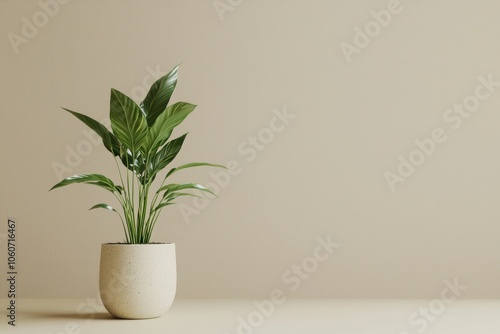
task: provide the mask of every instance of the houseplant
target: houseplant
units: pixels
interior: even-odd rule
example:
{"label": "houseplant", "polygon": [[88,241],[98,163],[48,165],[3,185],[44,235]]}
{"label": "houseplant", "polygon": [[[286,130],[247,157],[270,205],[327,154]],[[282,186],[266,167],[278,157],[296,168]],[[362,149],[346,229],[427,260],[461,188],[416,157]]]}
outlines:
{"label": "houseplant", "polygon": [[198,166],[225,167],[221,165],[199,162],[190,163],[169,169],[158,187],[154,187],[153,183],[161,171],[165,170],[178,154],[187,134],[170,140],[173,130],[195,109],[195,105],[183,101],[168,105],[177,83],[178,67],[156,81],[151,87],[143,102],[138,105],[129,97],[115,89],[111,89],[110,108],[111,132],[102,124],[85,115],[63,108],[84,123],[101,137],[105,148],[111,153],[116,163],[120,182],[116,183],[106,176],[99,174],[82,174],[69,177],[54,185],[50,190],[73,184],[80,183],[98,186],[112,193],[121,207],[120,211],[107,204],[101,203],[94,205],[91,209],[104,209],[112,211],[118,215],[121,221],[125,236],[125,243],[103,244],[101,250],[100,277],[99,281],[101,298],[106,309],[116,317],[137,319],[158,317],[167,311],[174,299],[176,282],[175,244],[159,243],[151,243],[151,237],[160,213],[164,207],[174,204],[174,200],[183,196],[199,196],[192,192],[197,190],[214,194],[208,189],[197,183],[176,184],[166,182],[172,174],[182,170]]}

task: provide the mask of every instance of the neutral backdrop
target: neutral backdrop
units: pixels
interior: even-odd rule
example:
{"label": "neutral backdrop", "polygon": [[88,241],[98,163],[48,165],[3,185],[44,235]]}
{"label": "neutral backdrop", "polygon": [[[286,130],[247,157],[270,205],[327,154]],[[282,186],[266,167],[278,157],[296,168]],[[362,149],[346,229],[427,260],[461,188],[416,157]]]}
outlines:
{"label": "neutral backdrop", "polygon": [[[445,279],[467,285],[464,298],[500,298],[500,87],[480,87],[481,101],[473,97],[481,78],[500,83],[500,2],[492,0],[470,1],[401,0],[398,7],[394,1],[292,1],[288,0],[152,1],[71,1],[44,9],[49,1],[0,1],[1,138],[0,233],[5,233],[8,216],[18,220],[19,292],[21,297],[95,297],[97,292],[100,243],[123,241],[121,225],[112,213],[86,210],[96,203],[112,201],[104,191],[88,186],[74,186],[51,192],[47,190],[61,178],[77,173],[98,172],[116,178],[115,165],[102,144],[92,144],[83,131],[86,127],[59,107],[67,107],[101,120],[108,116],[110,87],[139,98],[152,82],[150,72],[157,76],[181,63],[178,87],[172,100],[197,103],[198,109],[177,129],[177,136],[189,131],[184,147],[173,166],[192,161],[240,164],[239,173],[223,180],[218,199],[194,203],[189,198],[165,210],[154,234],[154,241],[175,242],[177,248],[179,297],[267,297],[274,288],[286,290],[289,297],[395,297],[439,298]],[[328,259],[315,265],[312,256],[320,238],[329,238],[340,245]],[[210,168],[179,172],[176,181],[214,182]],[[283,276],[293,277],[288,270],[306,264],[310,272],[293,292]],[[406,176],[391,188],[386,180],[386,172],[397,174],[400,163],[411,158],[420,165],[401,167]],[[467,101],[475,111],[461,115],[446,110]],[[428,140],[436,128],[446,140],[433,146]],[[291,115],[286,125],[273,121],[276,112]],[[428,156],[418,152],[417,140],[428,144]],[[5,240],[1,240],[1,267],[5,272]],[[252,148],[252,136],[257,136],[259,150]],[[358,30],[370,29],[369,41]],[[399,13],[384,17],[388,7]],[[280,131],[270,131],[270,123],[279,126]],[[11,42],[14,34],[24,42]],[[347,58],[341,47],[352,50]]]}

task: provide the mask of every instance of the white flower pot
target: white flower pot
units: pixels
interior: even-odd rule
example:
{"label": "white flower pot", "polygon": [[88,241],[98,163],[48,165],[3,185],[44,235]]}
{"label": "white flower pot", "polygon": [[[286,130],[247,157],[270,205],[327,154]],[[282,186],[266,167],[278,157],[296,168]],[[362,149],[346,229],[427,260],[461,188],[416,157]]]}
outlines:
{"label": "white flower pot", "polygon": [[142,319],[159,317],[167,312],[173,302],[176,291],[176,267],[175,244],[102,244],[101,251],[99,286],[101,298],[105,307],[109,313],[118,318],[135,319]]}

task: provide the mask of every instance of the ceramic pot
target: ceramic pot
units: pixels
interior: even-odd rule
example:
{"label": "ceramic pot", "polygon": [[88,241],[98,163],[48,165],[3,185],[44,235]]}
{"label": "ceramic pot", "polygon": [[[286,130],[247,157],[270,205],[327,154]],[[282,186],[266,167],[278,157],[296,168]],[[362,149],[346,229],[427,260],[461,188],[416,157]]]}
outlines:
{"label": "ceramic pot", "polygon": [[176,291],[176,265],[175,244],[102,244],[101,250],[99,284],[101,299],[107,311],[115,317],[129,319],[142,319],[159,317],[167,312],[174,299]]}

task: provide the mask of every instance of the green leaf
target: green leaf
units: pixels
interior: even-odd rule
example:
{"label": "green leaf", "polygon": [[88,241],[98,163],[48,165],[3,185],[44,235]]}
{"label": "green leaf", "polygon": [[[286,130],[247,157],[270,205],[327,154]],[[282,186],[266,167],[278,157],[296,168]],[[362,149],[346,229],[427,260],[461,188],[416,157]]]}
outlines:
{"label": "green leaf", "polygon": [[111,126],[114,134],[119,141],[135,155],[139,151],[140,147],[144,144],[148,131],[146,120],[139,107],[132,99],[115,89],[111,89],[110,108],[110,114]]}
{"label": "green leaf", "polygon": [[174,200],[179,197],[184,196],[190,196],[205,199],[204,197],[196,195],[197,194],[178,192],[173,192],[166,196],[165,196],[159,204],[155,207],[153,211],[156,211],[160,209],[165,206],[174,204],[176,203],[172,202]]}
{"label": "green leaf", "polygon": [[173,140],[169,142],[160,149],[150,160],[150,164],[147,171],[147,176],[150,180],[154,180],[156,174],[165,168],[176,156],[179,152],[187,135],[188,134],[184,134],[184,135]]}
{"label": "green leaf", "polygon": [[90,208],[89,210],[98,209],[96,208],[101,208],[116,212],[118,213],[114,208],[109,205],[104,203],[99,203],[101,204],[97,204]]}
{"label": "green leaf", "polygon": [[196,107],[196,105],[190,103],[184,102],[178,102],[174,104],[169,106],[165,110],[157,119],[154,125],[158,122],[159,126],[173,129],[183,121]]}
{"label": "green leaf", "polygon": [[103,143],[107,150],[114,154],[114,156],[119,155],[120,149],[120,144],[116,137],[107,129],[104,125],[88,116],[70,110],[65,108],[62,108],[76,117],[84,123],[101,137],[103,141]]}
{"label": "green leaf", "polygon": [[201,199],[205,199],[204,197],[194,194],[190,193],[180,192],[172,192],[168,194],[170,195],[165,196],[164,199],[165,200],[169,202],[179,197],[186,196],[196,197]]}
{"label": "green leaf", "polygon": [[148,125],[151,126],[154,124],[158,116],[164,111],[167,106],[173,92],[176,86],[177,81],[178,77],[178,66],[177,66],[166,75],[157,80],[151,87],[147,95],[144,100],[141,104],[141,108],[146,115]]}
{"label": "green leaf", "polygon": [[115,185],[115,187],[118,193],[121,194],[122,194],[124,189],[123,187],[119,185]]}
{"label": "green leaf", "polygon": [[189,168],[203,166],[214,167],[218,167],[222,168],[227,169],[227,167],[223,165],[217,164],[206,163],[200,162],[193,162],[195,163],[190,163],[179,166],[171,169],[167,174],[165,178],[169,177],[169,176],[178,171]]}
{"label": "green leaf", "polygon": [[177,204],[174,202],[162,202],[160,203],[154,208],[153,212],[154,212],[166,206]]}
{"label": "green leaf", "polygon": [[183,121],[196,107],[196,105],[183,102],[179,102],[167,107],[163,113],[158,117],[153,125],[149,129],[144,150],[150,154],[154,154],[169,138],[173,129]]}
{"label": "green leaf", "polygon": [[113,182],[113,181],[103,175],[97,174],[81,174],[79,175],[75,175],[67,178],[61,181],[55,185],[49,190],[51,190],[72,184],[81,183],[95,185],[103,188],[112,192],[121,192]]}
{"label": "green leaf", "polygon": [[162,193],[160,192],[165,191],[163,198],[167,197],[170,193],[181,190],[190,189],[196,189],[202,191],[207,192],[217,197],[217,195],[207,188],[199,184],[193,183],[188,183],[186,184],[169,184],[164,186],[157,190],[157,194]]}
{"label": "green leaf", "polygon": [[129,150],[125,151],[127,152],[122,152],[121,155],[121,160],[124,166],[125,166],[130,170],[140,177],[141,177],[145,169],[145,160],[143,157],[141,152],[138,152],[135,157],[132,156],[132,152]]}

